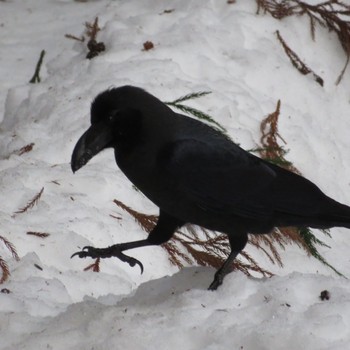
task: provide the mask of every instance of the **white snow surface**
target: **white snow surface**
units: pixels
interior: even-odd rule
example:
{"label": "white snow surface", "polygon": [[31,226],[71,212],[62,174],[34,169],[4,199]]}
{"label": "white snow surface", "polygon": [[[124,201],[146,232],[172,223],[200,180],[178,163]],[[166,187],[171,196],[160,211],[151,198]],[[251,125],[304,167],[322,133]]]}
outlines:
{"label": "white snow surface", "polygon": [[[0,242],[0,256],[8,262],[11,276],[0,288],[10,290],[10,294],[0,293],[0,349],[245,349],[350,349],[350,280],[341,277],[293,245],[281,252],[284,268],[272,265],[260,251],[247,246],[247,251],[263,266],[276,274],[271,278],[252,278],[238,272],[231,273],[216,293],[206,290],[213,277],[214,268],[188,266],[180,270],[170,264],[166,252],[160,247],[149,247],[132,251],[131,255],[141,260],[145,268],[144,274],[114,258],[101,261],[101,272],[83,271],[92,259],[70,259],[70,255],[86,245],[103,246],[144,238],[145,234],[130,216],[113,203],[114,197],[140,211],[157,215],[157,208],[133,188],[115,164],[113,151],[104,151],[73,176],[70,167],[71,152],[78,138],[89,125],[89,109],[92,98],[108,87],[129,84],[142,87],[165,102],[192,92],[209,91],[213,93],[188,104],[210,114],[227,129],[231,137],[247,150],[259,145],[261,120],[274,110],[279,99],[282,103],[279,130],[290,151],[287,156],[304,174],[330,196],[350,205],[350,78],[348,69],[341,84],[334,84],[347,59],[335,35],[322,28],[317,28],[315,42],[310,37],[308,18],[294,17],[279,21],[268,15],[257,15],[255,0],[239,0],[233,5],[224,0],[146,0],[94,1],[80,2],[69,0],[0,0],[0,144],[1,236],[6,237],[16,248],[21,259],[16,261],[4,244]],[[321,247],[320,251],[328,261],[346,276],[350,278],[350,230],[331,229],[332,239],[315,231],[331,248]],[[97,38],[105,43],[106,51],[90,61],[85,58],[87,51],[85,44],[64,38],[65,34],[82,35],[85,21],[91,22],[97,15],[101,28]],[[276,29],[310,67],[324,79],[324,88],[317,84],[310,75],[304,77],[293,67],[276,38]],[[28,84],[42,48],[46,50],[39,84]],[[44,192],[37,204],[25,213],[15,215],[42,187]],[[45,239],[25,234],[29,231],[46,232],[51,235]],[[33,151],[18,155],[17,150],[33,142]],[[148,51],[142,50],[144,41],[153,41],[155,48]],[[321,301],[319,296],[322,290],[330,291],[330,300]]]}

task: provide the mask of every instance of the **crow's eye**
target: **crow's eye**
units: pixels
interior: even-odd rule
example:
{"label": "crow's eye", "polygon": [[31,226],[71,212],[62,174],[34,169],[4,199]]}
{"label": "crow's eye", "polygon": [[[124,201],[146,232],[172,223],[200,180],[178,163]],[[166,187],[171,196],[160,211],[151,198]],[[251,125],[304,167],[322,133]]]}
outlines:
{"label": "crow's eye", "polygon": [[117,119],[119,112],[118,110],[113,110],[113,112],[112,110],[108,116],[108,121],[111,122],[115,122]]}

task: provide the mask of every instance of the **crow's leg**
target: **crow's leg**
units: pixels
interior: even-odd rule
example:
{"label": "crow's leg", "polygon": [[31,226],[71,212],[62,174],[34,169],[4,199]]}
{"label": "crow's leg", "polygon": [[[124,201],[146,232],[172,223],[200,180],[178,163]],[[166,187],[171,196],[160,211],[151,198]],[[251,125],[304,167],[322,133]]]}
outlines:
{"label": "crow's leg", "polygon": [[223,282],[224,277],[232,270],[232,264],[237,255],[243,250],[247,242],[248,238],[247,234],[245,232],[238,234],[228,236],[231,248],[231,252],[226,260],[223,265],[219,268],[215,274],[213,282],[209,286],[208,290],[216,290]]}
{"label": "crow's leg", "polygon": [[123,253],[123,251],[136,248],[153,245],[159,245],[169,240],[173,235],[176,230],[184,224],[183,222],[167,214],[160,210],[159,218],[157,223],[153,230],[150,233],[147,239],[137,241],[122,243],[103,248],[96,248],[89,246],[84,247],[81,251],[74,253],[71,257],[77,256],[81,258],[89,257],[94,258],[105,258],[116,257],[120,259],[121,261],[126,262],[132,267],[139,264],[142,274],[143,270],[143,266],[140,261]]}

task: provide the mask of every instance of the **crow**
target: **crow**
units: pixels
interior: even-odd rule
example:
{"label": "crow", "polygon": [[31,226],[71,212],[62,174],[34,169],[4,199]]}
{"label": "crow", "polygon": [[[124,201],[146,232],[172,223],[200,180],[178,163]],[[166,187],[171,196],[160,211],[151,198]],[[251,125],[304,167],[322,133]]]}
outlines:
{"label": "crow", "polygon": [[72,172],[76,172],[98,153],[107,148],[114,148],[116,164],[130,181],[159,208],[159,218],[156,225],[146,239],[114,245],[104,248],[85,247],[71,256],[98,258],[116,257],[132,266],[139,265],[142,273],[144,265],[138,260],[123,253],[127,250],[150,245],[159,245],[168,241],[177,229],[188,223],[227,234],[231,249],[230,253],[223,265],[217,271],[209,289],[214,291],[221,285],[226,274],[231,270],[233,261],[246,245],[249,234],[263,234],[271,232],[273,228],[290,226],[320,228],[343,227],[350,228],[350,207],[337,202],[324,194],[315,184],[303,177],[259,158],[244,150],[219,131],[198,120],[174,112],[167,105],[141,88],[129,86],[108,89],[96,96],[91,105],[91,125],[78,141],[72,154],[71,163]]}

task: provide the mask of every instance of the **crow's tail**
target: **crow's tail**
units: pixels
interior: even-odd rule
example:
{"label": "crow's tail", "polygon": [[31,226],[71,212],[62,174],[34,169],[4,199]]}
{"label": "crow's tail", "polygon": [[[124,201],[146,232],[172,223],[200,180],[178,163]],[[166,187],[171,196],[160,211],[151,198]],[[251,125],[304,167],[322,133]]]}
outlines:
{"label": "crow's tail", "polygon": [[350,207],[346,205],[340,203],[334,200],[329,198],[329,200],[325,208],[323,208],[318,218],[321,226],[319,227],[322,228],[341,227],[350,228]]}

